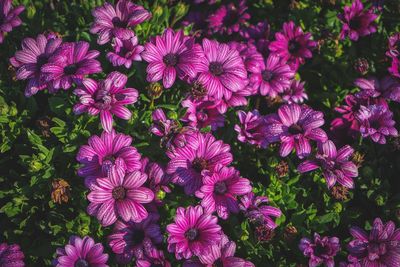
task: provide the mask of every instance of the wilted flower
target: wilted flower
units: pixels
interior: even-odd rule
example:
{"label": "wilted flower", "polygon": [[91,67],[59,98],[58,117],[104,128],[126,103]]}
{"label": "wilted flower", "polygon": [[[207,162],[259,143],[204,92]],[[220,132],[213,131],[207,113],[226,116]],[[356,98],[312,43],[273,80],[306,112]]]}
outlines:
{"label": "wilted flower", "polygon": [[283,177],[287,175],[289,171],[289,166],[287,162],[282,160],[282,162],[281,160],[275,168],[275,172],[276,171],[279,177]]}
{"label": "wilted flower", "polygon": [[24,259],[24,254],[21,250],[19,245],[15,244],[8,245],[7,243],[1,243],[0,246],[0,266],[5,267],[23,267],[25,266]]}
{"label": "wilted flower", "polygon": [[263,148],[266,148],[268,144],[266,137],[266,123],[263,116],[256,110],[246,113],[240,110],[237,113],[240,123],[234,126],[235,131],[238,133],[238,140],[242,142],[247,142],[253,145],[256,145]]}
{"label": "wilted flower", "polygon": [[157,99],[161,96],[163,92],[163,88],[161,84],[157,82],[156,83],[152,83],[147,86],[146,88],[148,92],[148,93],[152,99]]}
{"label": "wilted flower", "polygon": [[302,238],[299,245],[299,248],[305,256],[310,258],[309,261],[309,266],[312,267],[317,266],[323,264],[328,267],[334,267],[335,265],[334,258],[339,251],[340,247],[339,239],[336,237],[328,237],[326,236],[322,237],[316,233],[314,235],[314,241],[307,238]]}
{"label": "wilted flower", "polygon": [[107,53],[107,59],[111,62],[113,66],[120,66],[124,65],[126,68],[130,68],[134,60],[135,61],[142,61],[141,53],[143,52],[144,48],[143,46],[138,44],[138,40],[137,36],[132,36],[131,38],[124,40],[125,39],[114,38],[112,43],[113,51]]}
{"label": "wilted flower", "polygon": [[275,231],[266,224],[261,223],[257,222],[255,228],[254,235],[256,239],[260,242],[267,242],[272,240],[275,236]]}
{"label": "wilted flower", "polygon": [[6,33],[7,33],[11,32],[13,28],[20,26],[22,23],[21,19],[17,16],[26,8],[22,5],[15,7],[12,6],[12,0],[0,0],[0,44],[3,43]]}
{"label": "wilted flower", "polygon": [[61,179],[55,179],[52,183],[52,188],[51,197],[53,202],[56,203],[61,204],[62,202],[67,203],[69,199],[70,193],[69,194],[70,186],[67,181],[64,181],[66,180],[59,178]]}
{"label": "wilted flower", "polygon": [[355,61],[354,65],[354,69],[359,73],[363,75],[366,75],[364,74],[368,73],[369,68],[369,64],[367,60],[364,58],[359,58]]}
{"label": "wilted flower", "polygon": [[219,127],[223,127],[225,118],[217,109],[220,104],[220,101],[201,101],[193,100],[189,98],[181,102],[182,107],[187,108],[185,114],[181,120],[187,123],[191,126],[200,129],[211,125],[211,129],[214,131]]}
{"label": "wilted flower", "polygon": [[298,234],[298,231],[296,227],[292,225],[287,225],[284,230],[284,234],[283,235],[286,242],[291,242],[295,239]]}
{"label": "wilted flower", "polygon": [[337,200],[344,201],[348,199],[349,191],[348,187],[342,186],[344,185],[337,184],[331,188],[331,193],[333,197]]}

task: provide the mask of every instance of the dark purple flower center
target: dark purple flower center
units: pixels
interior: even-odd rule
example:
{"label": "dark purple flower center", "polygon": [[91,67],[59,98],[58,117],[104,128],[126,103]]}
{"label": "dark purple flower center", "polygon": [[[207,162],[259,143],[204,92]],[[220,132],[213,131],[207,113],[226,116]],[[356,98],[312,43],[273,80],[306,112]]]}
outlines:
{"label": "dark purple flower center", "polygon": [[370,121],[370,128],[377,129],[379,129],[381,126],[381,124],[379,120],[374,120]]}
{"label": "dark purple flower center", "polygon": [[121,28],[127,28],[127,26],[128,26],[126,21],[122,21],[119,17],[114,17],[112,20],[112,22],[114,26],[114,27]]}
{"label": "dark purple flower center", "polygon": [[223,25],[227,26],[231,26],[235,24],[239,21],[239,15],[238,11],[235,6],[232,5],[228,7],[228,11],[226,15],[223,19]]}
{"label": "dark purple flower center", "polygon": [[383,242],[375,242],[371,241],[373,242],[369,242],[368,247],[368,259],[372,261],[375,260],[379,259],[379,258],[387,253],[387,244]]}
{"label": "dark purple flower center", "polygon": [[202,171],[206,169],[207,169],[207,165],[208,165],[206,160],[203,158],[195,158],[192,163],[192,168],[195,170],[200,173]]}
{"label": "dark purple flower center", "polygon": [[202,110],[198,112],[197,115],[197,119],[202,122],[205,122],[208,118],[208,114]]}
{"label": "dark purple flower center", "polygon": [[288,130],[290,134],[297,135],[295,134],[299,134],[303,132],[303,130],[301,126],[297,124],[294,124],[290,126]]}
{"label": "dark purple flower center", "polygon": [[400,39],[396,41],[393,47],[393,50],[399,51],[400,53],[399,49],[400,51]]}
{"label": "dark purple flower center", "polygon": [[222,75],[224,71],[222,63],[218,62],[211,62],[209,66],[209,70],[214,76],[218,76]]}
{"label": "dark purple flower center", "polygon": [[194,241],[198,238],[199,234],[197,229],[193,228],[192,228],[187,231],[186,231],[184,235],[186,239],[187,238],[190,241]]}
{"label": "dark purple flower center", "polygon": [[262,73],[262,77],[264,81],[268,82],[272,80],[274,76],[274,73],[272,71],[268,70],[264,70]]}
{"label": "dark purple flower center", "polygon": [[224,265],[221,259],[219,259],[215,261],[212,266],[215,267],[224,267]]}
{"label": "dark purple flower center", "polygon": [[36,64],[38,69],[40,69],[42,66],[48,62],[48,56],[44,55],[46,54],[42,54],[38,56],[36,60],[38,60],[35,62],[37,62]]}
{"label": "dark purple flower center", "polygon": [[122,186],[117,186],[119,187],[115,187],[112,191],[112,196],[115,200],[119,200],[120,201],[125,199],[126,195],[126,189]]}
{"label": "dark purple flower center", "polygon": [[361,28],[362,24],[360,18],[353,18],[355,19],[351,19],[349,25],[351,29],[356,30],[360,28]]}
{"label": "dark purple flower center", "polygon": [[327,255],[329,250],[329,247],[325,246],[322,244],[318,243],[317,245],[316,243],[316,246],[314,250],[314,255],[318,257],[319,257],[323,255]]}
{"label": "dark purple flower center", "polygon": [[292,54],[297,54],[299,51],[301,47],[301,46],[298,42],[294,40],[290,40],[288,44],[288,49],[291,55]]}
{"label": "dark purple flower center", "polygon": [[159,263],[152,263],[150,267],[163,267],[163,264]]}
{"label": "dark purple flower center", "polygon": [[163,62],[168,66],[175,66],[178,62],[178,55],[173,53],[170,53],[168,54],[163,57]]}
{"label": "dark purple flower center", "polygon": [[227,187],[225,182],[219,182],[215,184],[214,189],[214,193],[221,195],[225,194],[227,191]]}
{"label": "dark purple flower center", "polygon": [[192,87],[191,90],[191,94],[194,98],[199,99],[200,99],[206,96],[207,94],[207,90],[201,83],[195,82]]}
{"label": "dark purple flower center", "polygon": [[113,97],[110,94],[108,90],[101,89],[97,91],[95,97],[96,101],[95,106],[100,109],[110,109],[113,101]]}
{"label": "dark purple flower center", "polygon": [[75,74],[78,69],[78,66],[76,64],[73,64],[69,65],[63,68],[65,69],[63,70],[66,75],[71,75]]}
{"label": "dark purple flower center", "polygon": [[136,244],[141,244],[143,241],[145,237],[144,231],[142,230],[137,230],[132,233],[132,238],[133,242],[136,246]]}
{"label": "dark purple flower center", "polygon": [[74,267],[89,267],[89,263],[84,259],[79,259],[75,262]]}

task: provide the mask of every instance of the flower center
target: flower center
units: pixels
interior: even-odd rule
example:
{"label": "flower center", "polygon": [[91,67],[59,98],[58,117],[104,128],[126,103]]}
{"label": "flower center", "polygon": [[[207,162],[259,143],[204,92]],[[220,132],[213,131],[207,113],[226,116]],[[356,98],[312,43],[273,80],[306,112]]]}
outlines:
{"label": "flower center", "polygon": [[194,228],[192,228],[187,231],[186,231],[184,235],[189,241],[193,241],[197,239],[199,234],[198,235],[198,230]]}
{"label": "flower center", "polygon": [[223,263],[221,259],[219,259],[215,261],[212,265],[212,267],[224,267]]}
{"label": "flower center", "polygon": [[314,254],[319,257],[319,256],[326,255],[328,251],[328,247],[327,247],[322,244],[317,244],[314,251]]}
{"label": "flower center", "polygon": [[262,76],[263,80],[268,82],[272,80],[274,76],[274,73],[272,71],[268,70],[264,70],[262,73]]}
{"label": "flower center", "polygon": [[74,267],[89,267],[89,263],[85,260],[83,259],[79,259],[75,262]]}
{"label": "flower center", "polygon": [[379,259],[380,257],[386,254],[387,250],[386,244],[382,242],[383,243],[374,242],[370,242],[367,249],[368,249],[368,259],[372,261]]}
{"label": "flower center", "polygon": [[70,64],[72,65],[69,65],[65,67],[64,68],[64,73],[68,75],[72,75],[75,74],[78,68],[79,67],[75,64]]}
{"label": "flower center", "polygon": [[352,19],[349,24],[350,28],[356,30],[360,28],[361,24],[361,22],[359,18],[354,18],[356,19]]}
{"label": "flower center", "polygon": [[163,62],[168,66],[175,66],[178,62],[178,57],[177,55],[173,53],[170,53],[166,55],[163,58]]}
{"label": "flower center", "polygon": [[100,109],[110,109],[113,101],[113,99],[108,90],[100,89],[100,90],[96,92],[96,96],[95,97],[96,101],[95,106]]}
{"label": "flower center", "polygon": [[201,83],[195,82],[191,88],[191,95],[196,99],[200,99],[206,96],[207,94],[207,90]]}
{"label": "flower center", "polygon": [[114,26],[115,27],[122,28],[126,28],[127,26],[127,22],[123,21],[118,17],[114,17],[112,20],[112,22]]}
{"label": "flower center", "polygon": [[159,263],[152,263],[150,267],[163,267],[163,264]]}
{"label": "flower center", "polygon": [[380,122],[378,120],[374,120],[370,122],[370,128],[377,129],[381,128],[380,127]]}
{"label": "flower center", "polygon": [[297,41],[293,40],[291,40],[288,45],[288,49],[290,53],[291,54],[295,54],[299,51],[301,47],[299,43]]}
{"label": "flower center", "polygon": [[208,118],[208,117],[207,113],[203,111],[199,111],[197,114],[197,119],[202,122],[205,122]]}
{"label": "flower center", "polygon": [[225,183],[226,182],[219,182],[215,184],[214,188],[214,192],[217,194],[222,195],[226,193],[227,191],[227,187]]}
{"label": "flower center", "polygon": [[120,201],[125,199],[126,195],[126,189],[122,186],[117,186],[119,187],[115,187],[112,191],[112,196],[115,200],[119,200]]}
{"label": "flower center", "polygon": [[211,62],[209,66],[209,70],[214,76],[218,76],[222,75],[224,71],[223,68],[222,64],[218,62]]}
{"label": "flower center", "polygon": [[142,230],[136,230],[138,231],[134,231],[132,235],[132,239],[135,245],[136,244],[141,244],[143,241],[145,237],[144,231]]}
{"label": "flower center", "polygon": [[36,64],[38,69],[39,69],[45,64],[48,62],[48,57],[46,55],[42,54],[37,57],[37,62]]}
{"label": "flower center", "polygon": [[200,173],[202,170],[207,169],[207,161],[205,159],[201,158],[195,158],[192,163],[192,168],[195,170]]}
{"label": "flower center", "polygon": [[294,124],[290,126],[288,130],[290,134],[297,135],[295,134],[299,134],[303,132],[303,130],[301,126],[297,124]]}

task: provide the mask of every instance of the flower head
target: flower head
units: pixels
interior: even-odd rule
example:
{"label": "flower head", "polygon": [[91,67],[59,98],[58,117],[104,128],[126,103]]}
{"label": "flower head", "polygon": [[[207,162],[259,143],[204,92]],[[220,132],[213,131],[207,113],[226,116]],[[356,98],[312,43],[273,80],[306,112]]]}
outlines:
{"label": "flower head", "polygon": [[294,103],[300,104],[304,102],[304,100],[308,100],[308,96],[304,89],[304,86],[305,82],[301,82],[300,80],[293,79],[291,82],[290,86],[281,93],[281,98],[282,96],[283,101],[289,104]]}
{"label": "flower head", "polygon": [[15,7],[12,6],[12,0],[0,0],[0,44],[3,43],[5,35],[10,32],[11,32],[13,28],[20,26],[22,23],[21,19],[17,16],[24,11],[25,7],[22,5]]}
{"label": "flower head", "polygon": [[393,59],[397,58],[398,59],[400,55],[400,32],[397,32],[389,37],[388,42],[388,50],[386,53],[387,56],[392,58]]}
{"label": "flower head", "polygon": [[157,193],[161,190],[170,194],[171,190],[169,186],[169,185],[171,178],[171,176],[166,173],[165,168],[165,167],[158,163],[154,162],[149,162],[148,158],[143,158],[142,161],[142,171],[148,175],[148,181],[149,187],[154,193],[156,197]]}
{"label": "flower head", "polygon": [[360,98],[376,98],[382,95],[384,98],[399,102],[400,102],[400,82],[396,79],[390,76],[386,76],[380,80],[375,77],[363,78],[356,79],[354,83],[357,87],[361,89],[360,92],[356,93],[356,96]]}
{"label": "flower head", "polygon": [[238,135],[238,140],[241,142],[245,142],[264,148],[266,148],[268,144],[266,137],[266,123],[264,117],[256,110],[247,113],[241,110],[237,112],[239,119],[240,124],[236,124],[234,128]]}
{"label": "flower head", "polygon": [[299,245],[299,248],[304,255],[309,258],[309,266],[317,266],[323,264],[328,267],[334,267],[335,263],[333,258],[338,253],[340,249],[340,245],[338,237],[328,237],[326,236],[322,237],[316,233],[314,235],[314,240],[310,240],[309,238],[302,238]]}
{"label": "flower head", "polygon": [[154,248],[147,252],[145,259],[138,259],[136,262],[136,267],[170,267],[172,266],[170,262],[166,259],[162,250],[159,250]]}
{"label": "flower head", "polygon": [[195,127],[199,129],[209,126],[211,126],[211,128],[214,132],[218,127],[223,127],[225,118],[218,110],[218,106],[220,105],[220,101],[203,101],[193,100],[189,98],[185,100],[181,103],[183,107],[187,108],[186,112],[184,116],[181,120],[188,123],[190,126]]}
{"label": "flower head", "polygon": [[265,21],[258,22],[257,24],[251,24],[247,27],[242,29],[240,32],[241,36],[247,40],[249,42],[255,45],[258,51],[263,55],[267,55],[269,52],[268,46],[269,44],[270,26],[267,20],[263,20]]}
{"label": "flower head", "polygon": [[144,51],[144,47],[138,44],[138,40],[137,36],[133,36],[130,38],[125,40],[125,39],[114,38],[112,43],[113,51],[107,53],[107,59],[111,62],[113,66],[120,66],[124,65],[128,70],[134,61],[142,61],[141,53]]}
{"label": "flower head", "polygon": [[7,243],[1,243],[0,246],[0,266],[5,267],[23,267],[25,266],[24,259],[24,254],[21,250],[19,245],[15,244],[8,245]]}

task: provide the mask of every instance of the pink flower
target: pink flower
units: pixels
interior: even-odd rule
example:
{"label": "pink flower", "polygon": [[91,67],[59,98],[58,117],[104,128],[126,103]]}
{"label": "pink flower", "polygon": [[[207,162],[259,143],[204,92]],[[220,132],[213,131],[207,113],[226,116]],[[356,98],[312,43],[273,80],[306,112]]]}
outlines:
{"label": "pink flower", "polygon": [[120,66],[124,65],[128,70],[134,61],[142,61],[141,53],[144,51],[144,47],[138,44],[138,39],[135,35],[130,38],[125,40],[124,39],[114,38],[112,43],[113,51],[107,53],[107,59],[111,62],[113,66]]}
{"label": "pink flower", "polygon": [[238,111],[237,114],[239,118],[240,124],[237,124],[233,127],[238,134],[238,140],[241,142],[247,142],[254,145],[264,148],[268,147],[268,142],[266,138],[266,122],[263,116],[259,114],[260,113],[256,110],[247,113],[243,111]]}
{"label": "pink flower", "polygon": [[183,101],[182,101],[181,105],[187,109],[185,114],[181,120],[188,123],[190,126],[195,127],[199,129],[209,126],[211,126],[211,128],[214,132],[218,127],[223,127],[225,118],[218,110],[218,106],[220,105],[220,101],[203,101],[193,100],[189,98]]}

